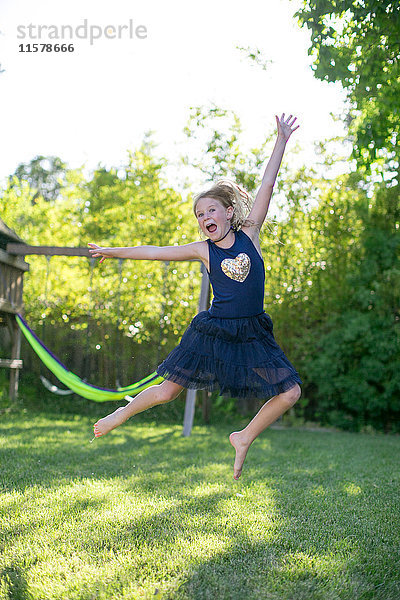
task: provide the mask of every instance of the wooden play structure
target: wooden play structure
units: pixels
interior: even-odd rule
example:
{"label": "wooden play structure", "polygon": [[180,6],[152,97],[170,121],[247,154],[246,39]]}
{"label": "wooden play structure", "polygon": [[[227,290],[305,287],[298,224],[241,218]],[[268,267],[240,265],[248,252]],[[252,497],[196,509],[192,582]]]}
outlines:
{"label": "wooden play structure", "polygon": [[21,336],[21,332],[15,318],[16,314],[23,312],[23,277],[25,272],[29,270],[29,266],[22,256],[16,256],[7,252],[7,244],[12,243],[23,247],[24,243],[0,218],[0,331],[5,328],[3,339],[10,338],[11,349],[9,358],[0,358],[0,367],[10,369],[10,381],[9,394],[11,398],[17,398],[18,390],[19,370],[23,367],[23,362],[20,358]]}

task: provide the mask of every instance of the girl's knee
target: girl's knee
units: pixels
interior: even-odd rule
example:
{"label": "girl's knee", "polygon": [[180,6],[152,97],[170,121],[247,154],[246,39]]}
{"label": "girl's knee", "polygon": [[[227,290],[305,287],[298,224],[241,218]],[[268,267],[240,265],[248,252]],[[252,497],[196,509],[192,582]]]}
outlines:
{"label": "girl's knee", "polygon": [[178,385],[168,381],[165,381],[157,386],[158,390],[157,391],[157,398],[159,403],[167,403],[175,399],[179,395],[183,388]]}
{"label": "girl's knee", "polygon": [[297,401],[301,395],[301,390],[300,385],[296,383],[295,385],[286,392],[284,394],[286,400],[292,407]]}

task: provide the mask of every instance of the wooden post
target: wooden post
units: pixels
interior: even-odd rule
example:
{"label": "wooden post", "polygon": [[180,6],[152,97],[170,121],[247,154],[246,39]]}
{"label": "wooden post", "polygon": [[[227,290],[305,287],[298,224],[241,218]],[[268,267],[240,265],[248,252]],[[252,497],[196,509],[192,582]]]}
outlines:
{"label": "wooden post", "polygon": [[[193,424],[195,409],[196,393],[196,389],[187,389],[184,418],[183,431],[182,435],[186,437],[190,436],[191,431]],[[210,285],[207,271],[203,263],[201,263],[201,267],[202,279],[198,311],[200,312],[208,309],[210,293]]]}
{"label": "wooden post", "polygon": [[11,362],[9,395],[12,400],[16,399],[18,395],[19,371],[19,365],[21,342],[21,332],[16,321],[15,317],[11,315],[6,316],[11,338],[11,361],[16,361],[13,365]]}
{"label": "wooden post", "polygon": [[210,393],[206,390],[202,390],[202,410],[203,418],[204,422],[208,424],[209,423],[210,413]]}

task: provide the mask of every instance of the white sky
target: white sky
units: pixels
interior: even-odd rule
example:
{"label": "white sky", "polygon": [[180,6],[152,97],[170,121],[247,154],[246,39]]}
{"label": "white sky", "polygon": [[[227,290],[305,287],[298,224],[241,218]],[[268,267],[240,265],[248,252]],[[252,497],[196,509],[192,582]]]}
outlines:
{"label": "white sky", "polygon": [[[189,107],[213,102],[222,108],[234,109],[241,118],[249,147],[258,145],[275,127],[274,114],[291,113],[297,116],[300,127],[293,136],[303,149],[301,161],[314,162],[313,142],[344,132],[341,125],[332,121],[329,112],[341,113],[345,96],[339,85],[319,82],[313,76],[307,51],[310,35],[306,29],[301,30],[292,16],[300,4],[299,0],[212,0],[150,0],[139,2],[135,0],[0,0],[0,59],[3,72],[0,76],[1,140],[0,179],[13,172],[19,163],[29,161],[38,154],[60,156],[71,168],[85,164],[90,170],[99,164],[119,166],[126,161],[126,151],[139,145],[146,130],[155,130],[159,153],[172,161],[184,150],[185,138],[182,131],[189,115]],[[85,18],[89,25],[116,26],[125,24],[146,25],[147,39],[103,39],[91,45],[88,40],[73,40],[75,53],[18,53],[18,44],[60,40],[23,40],[17,38],[17,25],[82,25]],[[273,61],[267,71],[253,65],[236,49],[236,45],[260,49],[264,57]]]}

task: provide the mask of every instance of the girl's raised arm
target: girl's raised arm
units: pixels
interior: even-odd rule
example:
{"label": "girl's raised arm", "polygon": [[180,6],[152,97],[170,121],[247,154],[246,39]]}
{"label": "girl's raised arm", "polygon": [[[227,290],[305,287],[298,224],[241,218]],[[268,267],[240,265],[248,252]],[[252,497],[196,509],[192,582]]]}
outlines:
{"label": "girl's raised arm", "polygon": [[285,114],[283,113],[280,120],[276,115],[278,133],[276,143],[266,168],[261,185],[257,193],[253,206],[249,215],[248,219],[256,223],[256,229],[260,230],[268,211],[269,205],[277,175],[279,170],[287,142],[290,136],[299,126],[293,127],[297,117],[293,118],[291,114],[285,121]]}
{"label": "girl's raised arm", "polygon": [[100,264],[107,258],[124,258],[140,260],[161,260],[165,261],[172,260],[178,261],[202,259],[204,251],[204,246],[205,242],[200,241],[178,246],[165,246],[161,247],[148,245],[147,246],[125,247],[100,247],[92,242],[88,244],[90,254],[94,257],[101,257]]}

